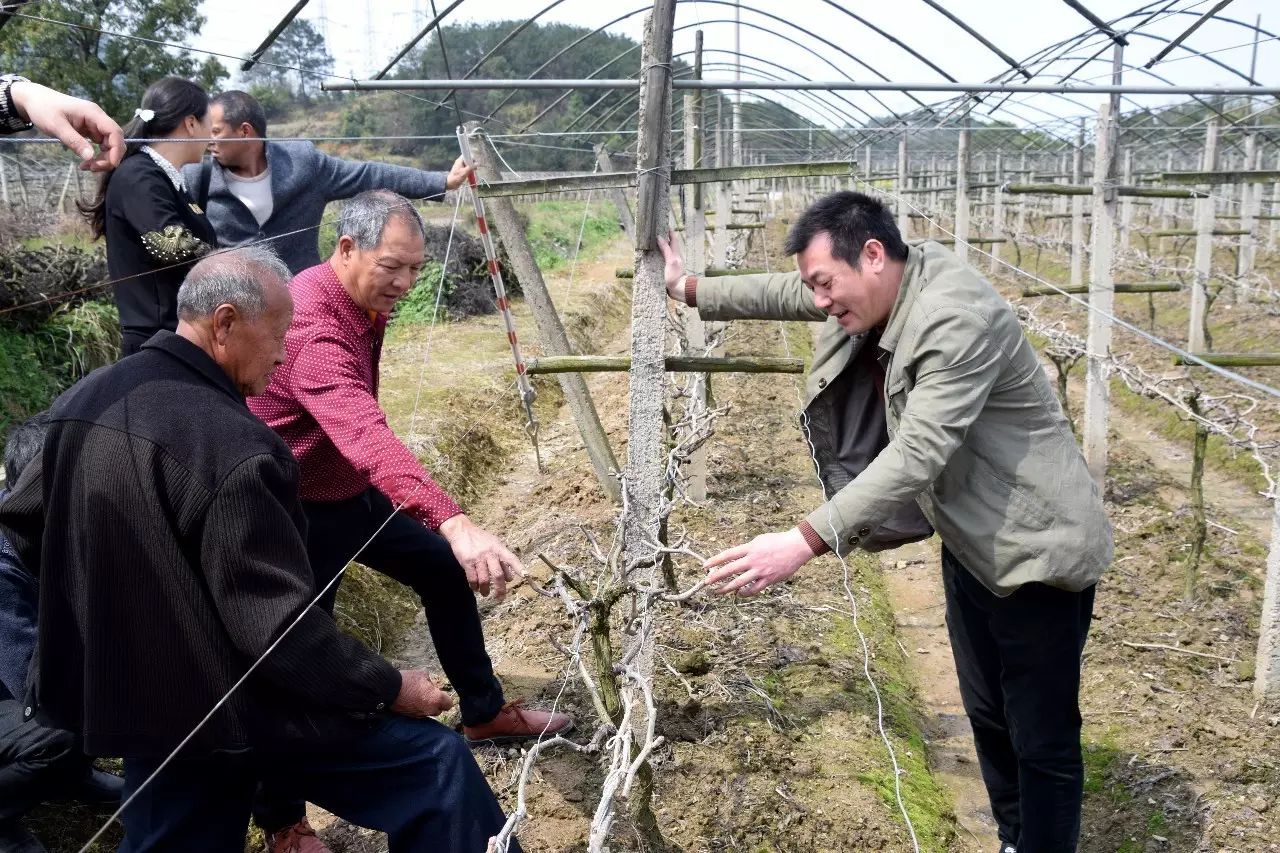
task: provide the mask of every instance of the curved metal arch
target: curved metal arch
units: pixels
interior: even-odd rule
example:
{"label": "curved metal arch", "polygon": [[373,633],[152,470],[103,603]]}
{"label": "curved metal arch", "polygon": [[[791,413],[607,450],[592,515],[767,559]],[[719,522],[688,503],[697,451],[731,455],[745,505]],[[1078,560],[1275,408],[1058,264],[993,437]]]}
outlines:
{"label": "curved metal arch", "polygon": [[[828,46],[885,82],[891,79],[849,51],[794,22],[744,3],[735,2],[731,0],[675,0],[676,4],[690,2],[741,8],[791,28]],[[646,5],[617,17],[564,47],[531,73],[530,79],[534,78],[566,53],[590,37],[627,19],[651,10],[652,6]],[[514,92],[505,97],[489,114],[489,120],[516,96]],[[923,109],[928,111],[930,107],[914,95],[908,95]],[[899,115],[878,98],[874,100],[896,117]],[[954,83],[954,79],[940,71],[945,76]],[[679,29],[686,29],[691,25],[682,25]]]}
{"label": "curved metal arch", "polygon": [[[602,129],[603,124],[619,110],[637,100],[639,96],[638,91],[621,101],[602,116],[597,117],[593,123],[584,129],[588,132],[597,129]],[[743,69],[765,79],[782,79],[768,73],[744,64]],[[582,118],[588,114],[585,110],[568,125],[563,130],[569,130]],[[770,98],[760,99],[795,112],[792,108]],[[624,126],[639,113],[636,109],[625,119],[620,126]],[[727,64],[723,63],[704,63],[704,67],[719,67]],[[816,126],[822,131],[838,139],[830,129]],[[691,69],[683,72],[678,72],[675,76],[687,76],[692,73]]]}
{"label": "curved metal arch", "polygon": [[[638,94],[616,105],[609,111],[595,120],[584,132],[589,132],[595,129],[602,129],[604,123],[619,110],[638,98]],[[815,130],[833,138],[838,145],[842,142],[833,130],[815,124]],[[765,78],[773,76],[749,66],[743,66],[744,70]],[[762,100],[793,112],[794,109],[771,98],[760,98]],[[638,108],[625,118],[617,127],[624,127],[638,115]],[[754,105],[748,103],[743,105],[744,108]],[[723,63],[712,63],[709,65],[718,66]],[[676,76],[687,76],[690,72]],[[674,114],[679,110],[673,110]]]}

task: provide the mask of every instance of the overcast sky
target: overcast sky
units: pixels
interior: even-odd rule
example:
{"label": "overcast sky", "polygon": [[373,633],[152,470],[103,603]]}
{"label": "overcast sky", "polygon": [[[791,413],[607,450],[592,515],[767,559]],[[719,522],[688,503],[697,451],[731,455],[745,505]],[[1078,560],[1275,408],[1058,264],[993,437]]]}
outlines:
{"label": "overcast sky", "polygon": [[[1009,68],[1004,61],[921,0],[784,0],[750,0],[751,5],[777,17],[772,19],[746,8],[742,9],[741,51],[759,58],[743,62],[787,79],[875,79],[864,66],[779,19],[795,23],[842,48],[889,78],[901,82],[942,81],[935,70],[833,6],[839,4],[906,43],[961,82],[984,80]],[[301,15],[316,24],[326,36],[338,74],[366,78],[383,66],[432,17],[430,0],[312,0]],[[948,9],[1017,60],[1084,30],[1090,25],[1061,0],[945,0]],[[192,46],[240,55],[250,52],[295,0],[203,0],[206,26]],[[692,51],[696,25],[704,25],[706,62],[730,62],[734,46],[734,8],[729,1],[686,0],[677,6],[675,52]],[[1197,30],[1185,44],[1247,74],[1252,48],[1252,31],[1214,20]],[[1177,50],[1151,70],[1177,85],[1243,85],[1245,81],[1206,59]],[[448,25],[462,21],[527,19],[545,8],[551,0],[467,0],[446,19],[444,38],[448,46]],[[1049,95],[1020,95],[1008,102],[1017,111],[1001,117],[1034,122],[1095,111],[1101,98],[1078,96],[1069,101]],[[643,1],[565,0],[539,19],[596,27],[643,5]],[[1280,5],[1274,0],[1236,0],[1221,13],[1252,24],[1261,14],[1263,28],[1280,34]],[[1265,85],[1280,86],[1280,41],[1265,38],[1257,47],[1257,79]],[[1194,23],[1196,14],[1166,14],[1140,30],[1169,40]],[[1131,39],[1124,61],[1141,67],[1159,51],[1164,42],[1139,35]],[[1085,0],[1086,7],[1108,20],[1134,11],[1142,0]],[[1076,77],[1108,83],[1110,50]],[[829,111],[803,109],[798,95],[773,95],[814,119],[832,124]],[[642,13],[609,28],[640,40]],[[866,93],[846,93],[846,97],[878,116],[887,112]],[[1213,6],[1210,0],[1174,0],[1173,9],[1199,13]],[[914,105],[906,95],[881,93],[883,103],[898,111]],[[1035,82],[1051,82],[1077,65],[1062,61]],[[1125,83],[1160,84],[1152,76],[1130,69]],[[1152,104],[1178,99],[1140,95],[1125,105]],[[1103,47],[1095,36],[1091,49],[1072,52],[1084,59]],[[732,77],[732,70],[711,67],[705,77]],[[927,103],[947,96],[920,95]],[[450,1],[435,0],[442,10]],[[1162,0],[1152,10],[1170,5]],[[802,43],[803,49],[780,36]]]}

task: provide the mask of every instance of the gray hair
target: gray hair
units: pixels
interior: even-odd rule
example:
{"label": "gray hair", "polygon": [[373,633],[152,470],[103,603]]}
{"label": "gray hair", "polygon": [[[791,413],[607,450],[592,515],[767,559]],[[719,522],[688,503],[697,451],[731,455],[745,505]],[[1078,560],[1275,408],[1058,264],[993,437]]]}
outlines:
{"label": "gray hair", "polygon": [[266,285],[273,280],[286,284],[291,278],[289,269],[274,251],[266,246],[256,245],[216,252],[201,260],[189,271],[179,290],[177,300],[177,313],[180,318],[187,321],[210,316],[221,305],[229,303],[255,320],[266,307]]}
{"label": "gray hair", "polygon": [[425,240],[426,229],[421,216],[410,200],[389,190],[371,190],[359,194],[347,201],[341,208],[338,221],[338,236],[350,236],[360,250],[367,251],[376,247],[381,241],[387,222],[395,216],[410,224],[415,225]]}

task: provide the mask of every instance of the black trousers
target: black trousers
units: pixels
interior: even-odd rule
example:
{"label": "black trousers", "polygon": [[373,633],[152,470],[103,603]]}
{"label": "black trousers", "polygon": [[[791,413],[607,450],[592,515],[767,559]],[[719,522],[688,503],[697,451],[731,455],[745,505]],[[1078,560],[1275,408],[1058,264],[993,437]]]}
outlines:
{"label": "black trousers", "polygon": [[[503,690],[495,675],[487,652],[475,596],[446,540],[407,515],[393,512],[395,506],[379,491],[372,488],[353,498],[332,502],[303,502],[308,522],[307,548],[318,591],[353,560],[410,586],[420,598],[443,671],[458,696],[463,723],[471,726],[493,720],[504,702]],[[304,803],[274,784],[264,784],[254,808],[255,821],[265,830],[274,831],[299,821],[304,813]],[[320,603],[332,613],[339,583],[335,583]]]}
{"label": "black trousers", "polygon": [[1080,592],[1071,592],[1036,583],[1026,584],[1004,599],[989,592],[944,546],[942,558],[947,623],[963,703],[971,723],[978,759],[1002,842],[1013,843],[1020,853],[1074,853],[1077,845],[1083,789],[1083,768],[1079,703],[1080,663],[1092,614],[1096,585]]}
{"label": "black trousers", "polygon": [[[387,714],[341,742],[307,754],[245,754],[176,761],[165,767],[148,786],[140,786],[157,767],[160,759],[125,759],[126,798],[141,788],[140,794],[121,815],[126,834],[121,853],[224,853],[243,850],[252,795],[257,780],[281,772],[300,795],[355,824],[388,832],[390,853],[424,853],[450,851],[481,853],[505,821],[500,806],[462,736],[433,720],[414,720]],[[518,853],[520,846],[513,841],[511,851]]]}
{"label": "black trousers", "polygon": [[29,810],[47,799],[64,796],[85,779],[91,768],[91,760],[82,753],[78,738],[71,732],[46,726],[35,719],[25,719],[23,704],[13,699],[2,699],[0,703],[0,823],[19,819]]}

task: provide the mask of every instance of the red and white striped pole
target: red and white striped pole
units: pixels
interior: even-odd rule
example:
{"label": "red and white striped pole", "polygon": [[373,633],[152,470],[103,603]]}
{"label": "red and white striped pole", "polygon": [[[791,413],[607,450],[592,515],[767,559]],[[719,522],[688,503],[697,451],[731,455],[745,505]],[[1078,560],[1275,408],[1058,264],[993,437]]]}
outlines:
{"label": "red and white striped pole", "polygon": [[468,177],[480,238],[486,254],[488,270],[493,284],[498,309],[502,317],[515,364],[517,386],[527,418],[526,431],[532,440],[538,469],[542,470],[538,442],[539,425],[532,408],[536,393],[527,374],[527,366],[521,350],[493,239],[488,225],[483,202],[476,190],[478,183],[474,167],[475,163],[469,139],[462,127],[457,127],[456,133],[464,161],[474,168]]}

